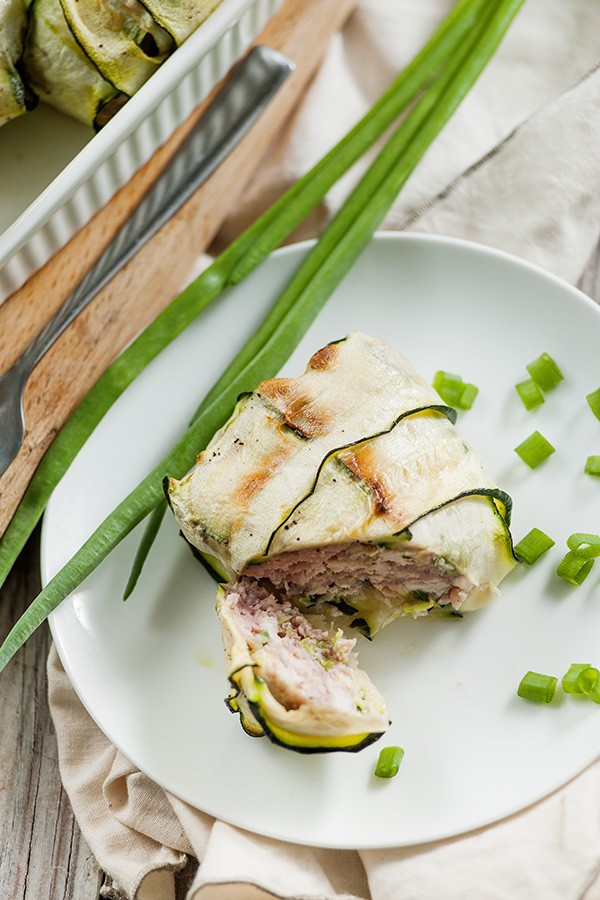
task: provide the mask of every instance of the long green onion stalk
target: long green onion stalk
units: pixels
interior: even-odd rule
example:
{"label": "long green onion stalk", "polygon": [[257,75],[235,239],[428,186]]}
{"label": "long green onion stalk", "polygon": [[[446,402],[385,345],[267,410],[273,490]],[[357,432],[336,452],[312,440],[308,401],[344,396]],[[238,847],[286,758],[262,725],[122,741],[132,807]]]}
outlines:
{"label": "long green onion stalk", "polygon": [[[450,60],[433,81],[386,144],[369,169],[298,269],[265,322],[231,365],[187,431],[175,446],[128,496],[116,508],[41,592],[11,631],[0,649],[0,671],[30,635],[72,590],[82,582],[123,538],[155,508],[162,495],[162,478],[167,473],[181,478],[193,464],[198,452],[227,419],[239,393],[254,388],[256,383],[277,373],[327,300],[369,241],[402,187],[436,136],[448,121],[495,51],[506,30],[522,4],[523,0],[499,0],[478,5],[479,14],[450,55]],[[265,249],[262,245],[238,262],[237,276],[235,267],[227,269],[230,276],[243,277],[262,257]],[[224,278],[222,269],[217,265],[213,279]],[[461,9],[473,9],[473,4],[463,3]]]}
{"label": "long green onion stalk", "polygon": [[[297,227],[323,198],[329,189],[377,140],[423,89],[476,26],[484,10],[490,7],[490,0],[460,0],[424,48],[393,82],[371,109],[335,147],[241,235],[151,323],[105,372],[58,434],[42,459],[20,504],[0,543],[0,587],[8,575],[17,557],[42,514],[50,495],[85,442],[103,416],[129,384],[191,321],[229,286],[240,282]],[[227,372],[229,378],[233,371],[240,371],[264,341],[265,330],[261,330],[249,343]],[[210,400],[219,393],[224,384],[223,378],[208,396]]]}

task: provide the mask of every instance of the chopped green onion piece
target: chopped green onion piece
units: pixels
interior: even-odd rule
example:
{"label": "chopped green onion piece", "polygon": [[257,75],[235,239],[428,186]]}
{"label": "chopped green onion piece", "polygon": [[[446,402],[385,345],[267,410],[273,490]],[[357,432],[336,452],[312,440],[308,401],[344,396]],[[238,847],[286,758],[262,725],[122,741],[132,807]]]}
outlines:
{"label": "chopped green onion piece", "polygon": [[557,685],[557,678],[555,677],[529,671],[522,679],[519,685],[517,693],[520,697],[537,702],[549,703],[554,697]]}
{"label": "chopped green onion piece", "polygon": [[471,409],[476,398],[480,390],[474,385],[470,383],[464,385],[458,404],[459,408],[466,410]]}
{"label": "chopped green onion piece", "polygon": [[586,399],[590,407],[596,418],[600,420],[600,388],[591,393],[586,396]]}
{"label": "chopped green onion piece", "polygon": [[600,455],[591,455],[587,457],[586,463],[584,469],[584,473],[589,475],[596,476],[600,476]]}
{"label": "chopped green onion piece", "polygon": [[518,394],[527,410],[530,410],[544,403],[544,397],[538,384],[531,378],[515,385]]}
{"label": "chopped green onion piece", "polygon": [[595,702],[600,704],[600,673],[598,669],[588,665],[580,674],[577,680],[577,686],[579,690]]}
{"label": "chopped green onion piece", "polygon": [[374,773],[377,777],[388,778],[394,777],[398,771],[404,755],[404,750],[396,746],[383,747],[380,752],[377,764]]}
{"label": "chopped green onion piece", "polygon": [[567,545],[570,550],[575,552],[577,556],[588,559],[600,556],[600,535],[583,533],[573,533],[567,540]]}
{"label": "chopped green onion piece", "polygon": [[588,575],[594,563],[594,559],[585,559],[573,551],[569,551],[558,566],[557,573],[560,577],[572,584],[577,586],[581,585]]}
{"label": "chopped green onion piece", "polygon": [[567,672],[562,679],[562,688],[565,693],[572,693],[577,694],[584,693],[578,682],[580,676],[584,670],[591,668],[591,664],[572,664]]}
{"label": "chopped green onion piece", "polygon": [[444,402],[451,406],[466,410],[471,409],[474,402],[480,390],[473,384],[465,383],[460,375],[448,372],[439,369],[434,376],[432,383],[433,387],[437,391]]}
{"label": "chopped green onion piece", "polygon": [[546,353],[542,353],[537,359],[525,366],[531,377],[539,386],[542,390],[546,391],[555,387],[564,377],[561,371],[553,359]]}
{"label": "chopped green onion piece", "polygon": [[555,448],[537,431],[535,431],[519,445],[514,450],[530,468],[535,468],[549,456],[555,452]]}
{"label": "chopped green onion piece", "polygon": [[456,374],[451,373],[440,370],[435,373],[432,383],[433,387],[437,391],[444,402],[451,406],[458,406],[465,386],[462,377]]}
{"label": "chopped green onion piece", "polygon": [[534,528],[514,546],[514,552],[519,559],[526,564],[531,565],[537,561],[544,553],[552,547],[555,543],[551,538],[538,528]]}

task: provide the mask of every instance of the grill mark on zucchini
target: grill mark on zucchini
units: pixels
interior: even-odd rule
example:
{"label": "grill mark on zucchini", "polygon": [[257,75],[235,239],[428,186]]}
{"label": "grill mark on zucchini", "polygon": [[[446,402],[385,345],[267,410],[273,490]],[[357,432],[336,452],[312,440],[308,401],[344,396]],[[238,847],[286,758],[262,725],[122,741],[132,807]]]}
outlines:
{"label": "grill mark on zucchini", "polygon": [[[313,495],[317,487],[322,470],[328,461],[343,451],[359,446],[378,437],[388,434],[404,419],[421,413],[430,412],[438,413],[447,417],[452,424],[456,423],[457,414],[456,410],[446,405],[434,404],[415,408],[401,413],[390,426],[372,435],[362,437],[335,448],[325,455],[318,467],[313,483],[310,489],[294,506],[286,518],[282,520],[272,533],[262,555],[263,559],[268,556],[274,540],[302,503],[308,498]],[[360,478],[350,468],[349,470],[355,477]]]}
{"label": "grill mark on zucchini", "polygon": [[262,384],[256,395],[276,410],[284,425],[296,432],[303,438],[315,438],[326,434],[333,415],[314,409],[314,396],[298,394],[296,379],[273,379]]}

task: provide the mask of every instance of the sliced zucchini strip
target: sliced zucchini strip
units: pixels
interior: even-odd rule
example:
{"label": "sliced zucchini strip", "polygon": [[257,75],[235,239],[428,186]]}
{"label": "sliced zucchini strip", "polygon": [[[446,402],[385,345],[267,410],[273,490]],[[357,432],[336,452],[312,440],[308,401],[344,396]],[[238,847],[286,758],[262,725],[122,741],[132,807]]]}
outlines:
{"label": "sliced zucchini strip", "polygon": [[76,40],[104,78],[125,94],[132,95],[144,84],[174,49],[173,41],[170,35],[156,23],[146,8],[137,0],[60,0],[65,17]]}
{"label": "sliced zucchini strip", "polygon": [[30,23],[24,51],[23,65],[27,81],[39,97],[53,107],[75,118],[86,125],[98,127],[108,120],[109,111],[114,111],[127,99],[110,83],[104,79],[73,37],[63,14],[60,0],[34,0],[29,11]]}

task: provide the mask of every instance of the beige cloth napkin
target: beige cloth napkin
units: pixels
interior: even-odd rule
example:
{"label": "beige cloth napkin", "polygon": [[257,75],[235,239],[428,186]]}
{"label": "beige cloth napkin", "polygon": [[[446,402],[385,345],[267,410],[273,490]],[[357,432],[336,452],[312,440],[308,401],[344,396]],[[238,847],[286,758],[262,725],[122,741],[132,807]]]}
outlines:
{"label": "beige cloth napkin", "polygon": [[[357,852],[317,850],[258,837],[212,819],[158,788],[115,749],[83,710],[53,649],[48,664],[50,704],[58,738],[61,774],[83,834],[113,883],[105,896],[141,900],[174,900],[173,873],[193,854],[201,863],[186,900],[264,900],[271,896],[301,900],[423,900],[434,897],[533,900],[600,900],[600,762],[549,798],[496,825],[453,839],[395,850]],[[528,0],[493,62],[406,187],[383,227],[457,235],[492,245],[527,258],[575,283],[597,242],[600,230],[600,72],[594,69],[599,60],[600,7],[597,0]],[[335,38],[322,70],[270,157],[219,238],[226,243],[329,148],[352,125],[416,51],[451,5],[450,0],[363,0],[342,33]],[[335,189],[297,236],[314,235],[340,203],[362,168],[359,164]]]}

